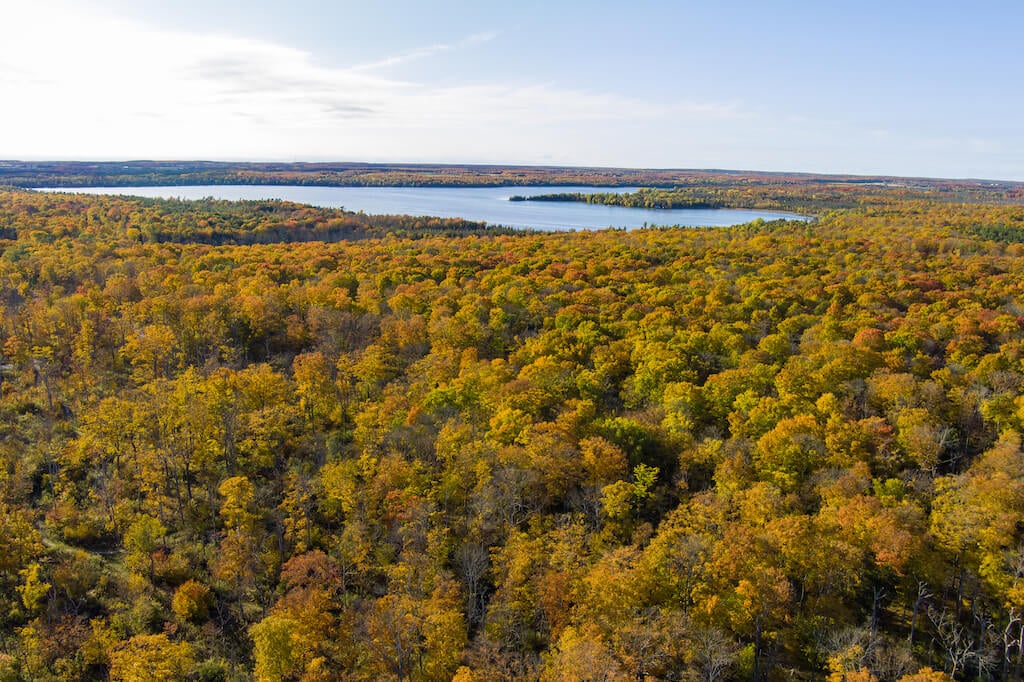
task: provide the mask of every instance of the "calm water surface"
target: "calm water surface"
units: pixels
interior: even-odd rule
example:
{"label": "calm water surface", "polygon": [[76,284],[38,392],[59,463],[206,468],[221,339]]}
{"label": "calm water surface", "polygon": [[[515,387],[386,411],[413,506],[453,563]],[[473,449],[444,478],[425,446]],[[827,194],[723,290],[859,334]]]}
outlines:
{"label": "calm water surface", "polygon": [[322,207],[339,208],[371,214],[397,214],[459,218],[518,228],[545,230],[589,230],[609,227],[633,229],[652,225],[709,226],[727,226],[745,223],[758,219],[806,219],[791,213],[733,209],[642,209],[569,202],[510,202],[508,197],[568,192],[630,192],[636,188],[613,188],[558,186],[468,188],[464,187],[422,188],[398,187],[342,187],[205,185],[193,186],[55,188],[41,190],[82,193],[167,198],[198,199],[209,197],[229,200],[258,199],[280,199]]}

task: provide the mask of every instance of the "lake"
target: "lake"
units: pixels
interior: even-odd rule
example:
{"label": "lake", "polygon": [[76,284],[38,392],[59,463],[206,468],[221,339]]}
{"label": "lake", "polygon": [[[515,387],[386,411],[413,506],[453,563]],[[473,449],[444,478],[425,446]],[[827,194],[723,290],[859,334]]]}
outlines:
{"label": "lake", "polygon": [[553,186],[472,188],[466,187],[319,187],[303,186],[206,185],[194,186],[56,188],[42,188],[38,191],[51,191],[164,198],[246,200],[279,199],[322,207],[338,208],[371,214],[397,214],[459,218],[496,225],[549,231],[602,229],[608,227],[632,229],[648,226],[726,226],[746,223],[761,218],[765,220],[807,218],[790,213],[735,209],[644,209],[573,202],[556,202],[508,201],[512,195],[529,196],[559,192],[630,192],[637,188]]}

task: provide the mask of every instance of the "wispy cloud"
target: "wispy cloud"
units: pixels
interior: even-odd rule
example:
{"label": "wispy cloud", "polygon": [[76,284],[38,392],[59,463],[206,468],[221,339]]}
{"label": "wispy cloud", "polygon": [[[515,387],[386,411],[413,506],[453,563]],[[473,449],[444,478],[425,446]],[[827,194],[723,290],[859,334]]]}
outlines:
{"label": "wispy cloud", "polygon": [[349,70],[357,72],[375,70],[394,66],[427,58],[443,53],[468,47],[480,45],[492,41],[500,34],[496,31],[485,31],[473,34],[453,44],[436,44],[412,50],[371,62],[352,66]]}
{"label": "wispy cloud", "polygon": [[470,36],[463,41],[463,44],[468,45],[477,45],[489,42],[497,38],[501,34],[497,31],[481,31],[483,32],[476,33]]}
{"label": "wispy cloud", "polygon": [[386,67],[477,48],[500,37],[497,31],[480,32],[448,44],[439,43],[365,64],[344,68],[326,66],[307,50],[230,35],[171,31],[90,12],[75,4],[55,6],[43,0],[15,4],[8,22],[21,28],[0,44],[0,63],[6,101],[19,103],[0,110],[0,156],[155,157],[429,159],[506,159],[510,161],[572,156],[572,144],[592,146],[601,135],[595,126],[608,121],[641,128],[654,119],[670,120],[676,125],[737,115],[731,105],[699,104],[662,105],[609,93],[561,88],[549,83],[480,83],[440,86],[391,78]]}
{"label": "wispy cloud", "polygon": [[393,66],[426,58],[451,50],[452,46],[444,44],[437,44],[431,46],[417,49],[395,55],[379,60],[350,67],[350,71],[357,72],[374,70]]}

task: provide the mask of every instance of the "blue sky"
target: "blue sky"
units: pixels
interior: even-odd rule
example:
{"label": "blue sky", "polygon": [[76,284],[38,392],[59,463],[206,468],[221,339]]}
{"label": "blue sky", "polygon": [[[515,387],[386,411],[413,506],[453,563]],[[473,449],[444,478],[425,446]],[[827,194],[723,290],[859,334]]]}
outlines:
{"label": "blue sky", "polygon": [[323,160],[539,164],[735,169],[1024,179],[1024,2],[1009,2],[488,2],[370,1],[358,2],[180,0],[0,0],[7,30],[0,44],[0,158]]}

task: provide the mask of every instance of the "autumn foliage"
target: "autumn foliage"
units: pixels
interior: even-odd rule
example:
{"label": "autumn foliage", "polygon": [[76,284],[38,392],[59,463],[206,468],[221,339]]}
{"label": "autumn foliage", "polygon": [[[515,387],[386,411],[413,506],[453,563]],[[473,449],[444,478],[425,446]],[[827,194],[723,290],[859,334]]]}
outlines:
{"label": "autumn foliage", "polygon": [[0,679],[435,680],[1020,679],[1024,606],[1024,249],[1014,237],[1024,212],[1008,195],[1000,201],[949,202],[869,188],[861,205],[821,213],[815,222],[758,223],[726,229],[675,229],[553,234],[495,233],[485,227],[371,218],[292,205],[72,197],[11,190],[0,199]]}

